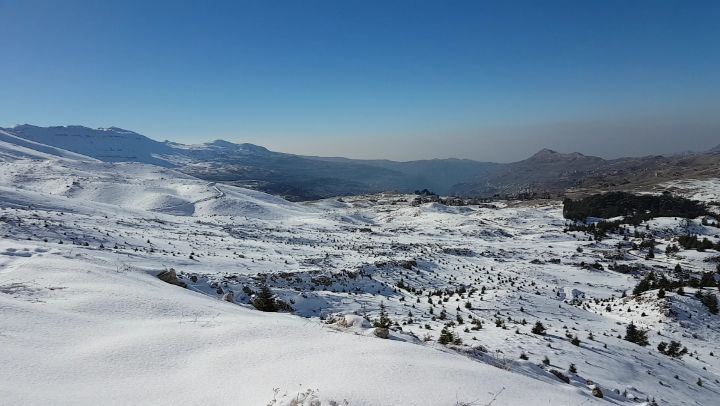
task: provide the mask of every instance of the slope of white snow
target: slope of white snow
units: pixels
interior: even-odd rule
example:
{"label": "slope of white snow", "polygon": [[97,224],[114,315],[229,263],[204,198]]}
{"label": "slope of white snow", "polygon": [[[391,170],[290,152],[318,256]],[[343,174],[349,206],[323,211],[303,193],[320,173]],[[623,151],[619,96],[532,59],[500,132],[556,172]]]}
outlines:
{"label": "slope of white snow", "polygon": [[169,162],[161,157],[165,155],[172,154],[176,151],[166,144],[149,138],[134,132],[114,127],[94,129],[81,126],[69,126],[41,127],[25,124],[4,130],[21,138],[42,144],[50,145],[108,162],[122,162],[129,161],[153,164],[163,166],[172,166]]}
{"label": "slope of white snow", "polygon": [[95,161],[95,159],[79,154],[21,138],[0,129],[0,161],[12,161],[20,159],[31,159],[42,160],[54,158],[58,159],[67,158],[77,160]]}
{"label": "slope of white snow", "polygon": [[262,313],[163,283],[141,269],[116,268],[109,254],[105,259],[85,252],[70,256],[60,250],[38,248],[33,244],[2,241],[0,252],[12,247],[28,255],[0,256],[2,327],[0,361],[0,390],[5,404],[223,404],[264,405],[274,397],[273,388],[280,388],[281,394],[316,389],[320,401],[347,401],[352,405],[451,405],[460,400],[488,403],[496,393],[504,404],[521,404],[529,397],[543,404],[600,404],[573,387],[562,387],[509,372],[437,349],[343,333],[291,315]]}
{"label": "slope of white snow", "polygon": [[[410,195],[380,194],[298,204],[246,189],[205,182],[172,170],[146,164],[104,163],[35,153],[0,162],[0,364],[0,395],[6,404],[288,404],[301,393],[310,393],[324,404],[376,405],[537,404],[567,405],[614,404],[638,405],[653,399],[662,405],[713,405],[720,389],[720,325],[688,288],[684,296],[669,292],[664,300],[654,300],[658,291],[624,297],[649,270],[671,277],[676,263],[693,275],[714,270],[720,255],[714,250],[665,253],[665,247],[688,228],[716,242],[719,228],[692,221],[660,217],[633,230],[653,233],[658,243],[656,257],[649,260],[638,246],[642,239],[612,235],[604,241],[589,241],[586,233],[566,231],[560,203],[501,202],[486,206],[449,207],[434,203],[412,207]],[[293,310],[292,314],[261,313],[248,304],[263,282]],[[394,323],[388,340],[378,339],[363,317],[377,321],[381,303]],[[649,330],[649,346],[641,347],[621,339],[629,322]],[[690,352],[681,359],[673,359],[655,350],[660,341],[679,340]],[[167,268],[174,268],[187,290],[161,281],[154,276]],[[437,342],[444,327],[463,343],[445,346]],[[547,335],[533,334],[530,329],[537,320],[546,325]],[[601,401],[590,393],[596,385],[605,396]],[[634,270],[620,272],[609,269],[621,265]],[[552,374],[567,376],[567,383]]]}

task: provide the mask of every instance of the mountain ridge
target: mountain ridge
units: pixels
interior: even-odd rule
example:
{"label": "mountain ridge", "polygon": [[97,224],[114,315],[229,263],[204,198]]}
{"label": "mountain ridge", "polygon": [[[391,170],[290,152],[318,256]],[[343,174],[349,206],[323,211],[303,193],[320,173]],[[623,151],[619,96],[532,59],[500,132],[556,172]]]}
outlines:
{"label": "mountain ridge", "polygon": [[546,147],[526,159],[508,163],[497,163],[455,158],[403,161],[307,156],[272,151],[262,146],[248,143],[236,143],[220,139],[198,144],[185,144],[169,141],[158,141],[133,131],[114,126],[95,129],[77,125],[42,127],[24,124],[1,130],[22,139],[108,162],[139,162],[174,168],[198,178],[252,188],[282,196],[290,200],[312,200],[334,196],[373,193],[389,190],[404,192],[426,189],[445,195],[487,197],[539,193],[561,194],[570,189],[602,187],[623,187],[630,184],[651,182],[655,179],[679,179],[690,176],[720,176],[714,165],[720,167],[719,146],[705,152],[608,159],[576,152],[563,153]]}

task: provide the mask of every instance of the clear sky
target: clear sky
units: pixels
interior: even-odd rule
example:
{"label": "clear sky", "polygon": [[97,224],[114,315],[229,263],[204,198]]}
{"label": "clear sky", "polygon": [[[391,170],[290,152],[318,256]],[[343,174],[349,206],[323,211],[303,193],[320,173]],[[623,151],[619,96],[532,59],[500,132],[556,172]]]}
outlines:
{"label": "clear sky", "polygon": [[403,159],[458,157],[497,161],[521,159],[543,147],[610,157],[704,149],[720,143],[720,1],[584,1],[342,1],[148,1],[0,0],[0,127],[18,124],[112,126],[134,130],[156,139],[195,143],[221,138],[237,142],[252,142],[280,151],[306,154]]}

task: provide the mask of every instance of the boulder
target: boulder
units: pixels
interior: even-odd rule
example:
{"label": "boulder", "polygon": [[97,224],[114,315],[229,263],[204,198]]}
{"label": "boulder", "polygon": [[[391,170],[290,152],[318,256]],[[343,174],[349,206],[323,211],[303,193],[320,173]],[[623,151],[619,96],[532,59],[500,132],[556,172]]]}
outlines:
{"label": "boulder", "polygon": [[234,303],[234,293],[233,291],[229,291],[222,296],[222,300],[225,301],[229,302]]}
{"label": "boulder", "polygon": [[374,329],[374,334],[376,337],[385,339],[389,338],[389,330],[388,328],[378,327]]}
{"label": "boulder", "polygon": [[159,279],[167,283],[186,288],[186,284],[179,279],[176,272],[172,267],[170,269],[160,272],[157,276]]}

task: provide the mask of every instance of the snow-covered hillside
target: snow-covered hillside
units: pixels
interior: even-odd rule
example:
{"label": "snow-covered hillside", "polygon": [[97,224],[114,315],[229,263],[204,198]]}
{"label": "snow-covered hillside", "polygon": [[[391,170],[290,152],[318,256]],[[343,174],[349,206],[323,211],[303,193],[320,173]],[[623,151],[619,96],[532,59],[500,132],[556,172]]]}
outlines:
{"label": "snow-covered hillside", "polygon": [[[687,288],[685,293],[669,292],[660,300],[656,289],[634,296],[631,291],[649,272],[672,277],[678,263],[689,277],[714,270],[720,255],[714,250],[665,252],[687,228],[717,243],[720,229],[699,219],[656,218],[637,227],[637,236],[610,235],[601,241],[589,241],[587,233],[567,230],[560,202],[501,202],[480,206],[451,207],[436,203],[413,204],[411,195],[379,194],[297,204],[251,190],[203,181],[168,168],[136,163],[107,163],[4,141],[8,159],[0,161],[0,367],[0,393],[7,404],[149,404],[334,405],[574,405],[611,404],[714,405],[720,390],[720,322],[695,295],[716,292],[717,288]],[[250,304],[267,285],[287,313],[260,312]],[[649,346],[640,346],[622,339],[630,322],[648,331]],[[678,340],[689,352],[677,359],[658,352],[657,344]],[[379,321],[382,307],[390,320],[389,339],[381,339],[371,323]],[[657,242],[654,258],[647,258],[640,233],[653,233]],[[546,327],[543,335],[532,331],[538,321]]]}

